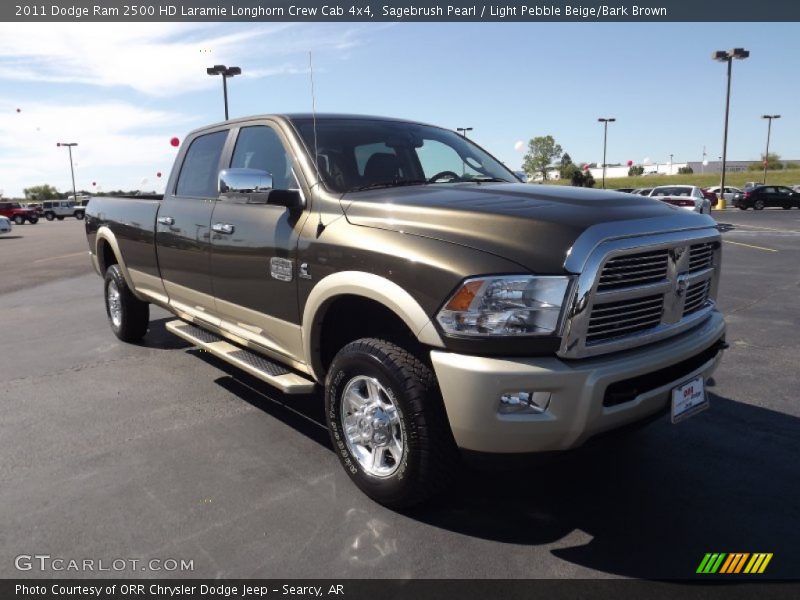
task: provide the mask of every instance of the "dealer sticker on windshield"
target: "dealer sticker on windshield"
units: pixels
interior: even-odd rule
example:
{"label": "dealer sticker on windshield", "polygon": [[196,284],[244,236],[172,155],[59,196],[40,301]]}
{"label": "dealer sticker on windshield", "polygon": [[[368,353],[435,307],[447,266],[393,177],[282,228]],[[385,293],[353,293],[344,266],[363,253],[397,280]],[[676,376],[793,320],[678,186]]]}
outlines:
{"label": "dealer sticker on windshield", "polygon": [[701,376],[673,389],[672,393],[671,416],[672,423],[676,423],[692,416],[708,408],[709,404],[704,385],[703,377]]}

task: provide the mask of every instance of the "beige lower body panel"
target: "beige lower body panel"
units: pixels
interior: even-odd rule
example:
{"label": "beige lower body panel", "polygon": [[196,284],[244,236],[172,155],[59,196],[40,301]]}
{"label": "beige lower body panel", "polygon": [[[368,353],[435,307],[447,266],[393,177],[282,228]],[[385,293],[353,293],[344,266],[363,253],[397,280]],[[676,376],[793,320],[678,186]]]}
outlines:
{"label": "beige lower body panel", "polygon": [[[631,401],[610,407],[603,407],[603,397],[609,384],[660,370],[690,358],[710,347],[724,335],[725,325],[721,315],[714,311],[706,322],[691,331],[662,342],[609,356],[566,362],[553,357],[531,358],[487,358],[432,351],[431,358],[441,389],[452,431],[459,447],[472,451],[495,453],[520,453],[564,450],[578,446],[591,436],[643,419],[666,408],[672,388],[699,375],[709,378],[720,361],[722,353],[675,381],[640,395]],[[500,395],[519,391],[552,393],[550,403],[545,413],[533,415],[505,415],[498,412]]]}

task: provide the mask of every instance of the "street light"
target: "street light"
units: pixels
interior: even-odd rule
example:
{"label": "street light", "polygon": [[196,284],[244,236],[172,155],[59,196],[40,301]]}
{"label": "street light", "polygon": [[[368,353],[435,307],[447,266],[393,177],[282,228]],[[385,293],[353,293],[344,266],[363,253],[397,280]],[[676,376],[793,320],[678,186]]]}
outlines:
{"label": "street light", "polygon": [[772,120],[781,118],[781,115],[762,115],[762,119],[768,119],[768,127],[766,147],[764,158],[764,172],[763,183],[766,184],[767,177],[768,161],[769,144],[770,140],[771,126]]}
{"label": "street light", "polygon": [[603,164],[602,179],[602,186],[604,190],[605,188],[606,164],[607,133],[607,127],[609,122],[615,122],[616,118],[598,118],[598,122],[602,122],[604,125]]}
{"label": "street light", "polygon": [[712,54],[712,59],[727,63],[727,87],[725,113],[722,164],[722,169],[719,198],[722,199],[725,186],[725,180],[727,156],[727,143],[729,116],[732,63],[733,59],[742,60],[749,57],[750,52],[742,48],[735,48],[729,51],[717,51]]}
{"label": "street light", "polygon": [[213,76],[222,75],[224,100],[225,120],[228,120],[229,116],[228,110],[227,79],[241,74],[241,68],[235,66],[227,67],[224,65],[215,65],[212,67],[207,68],[207,74]]}
{"label": "street light", "polygon": [[467,127],[463,128],[458,128],[456,129],[462,136],[466,138],[467,136],[467,132],[471,131],[474,129],[471,127]]}
{"label": "street light", "polygon": [[56,147],[66,147],[68,148],[70,164],[72,182],[73,192],[73,200],[77,203],[77,197],[75,181],[73,162],[72,155],[72,147],[79,145],[76,143],[70,143],[58,142]]}

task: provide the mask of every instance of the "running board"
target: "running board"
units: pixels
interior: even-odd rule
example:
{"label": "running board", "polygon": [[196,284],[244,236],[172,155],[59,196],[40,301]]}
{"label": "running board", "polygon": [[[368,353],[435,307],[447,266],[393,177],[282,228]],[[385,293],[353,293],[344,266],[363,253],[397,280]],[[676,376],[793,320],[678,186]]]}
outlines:
{"label": "running board", "polygon": [[166,323],[166,329],[170,332],[232,365],[279,389],[285,394],[307,394],[313,392],[316,384],[311,380],[302,376],[279,364],[249,350],[233,345],[215,334],[181,320],[176,320]]}

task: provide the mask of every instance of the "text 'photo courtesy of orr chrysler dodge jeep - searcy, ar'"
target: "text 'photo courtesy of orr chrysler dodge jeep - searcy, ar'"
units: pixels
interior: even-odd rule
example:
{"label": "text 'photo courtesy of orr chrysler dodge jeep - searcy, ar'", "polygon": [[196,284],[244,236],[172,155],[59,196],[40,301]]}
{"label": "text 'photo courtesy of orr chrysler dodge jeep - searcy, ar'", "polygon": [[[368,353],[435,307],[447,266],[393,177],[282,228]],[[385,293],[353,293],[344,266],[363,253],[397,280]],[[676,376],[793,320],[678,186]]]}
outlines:
{"label": "text 'photo courtesy of orr chrysler dodge jeep - searcy, ar'", "polygon": [[344,115],[287,114],[234,119],[192,132],[181,146],[163,196],[93,197],[86,210],[86,229],[94,267],[103,278],[107,312],[113,332],[123,341],[136,342],[147,333],[150,303],[177,315],[166,327],[175,334],[288,394],[308,394],[323,385],[326,417],[334,451],[357,486],[376,501],[395,508],[414,505],[448,488],[462,457],[558,451],[578,446],[596,434],[663,414],[676,422],[709,406],[704,387],[725,349],[725,323],[715,304],[722,257],[720,235],[711,216],[683,211],[654,199],[608,191],[524,184],[495,158],[463,136],[443,128],[395,119]]}

